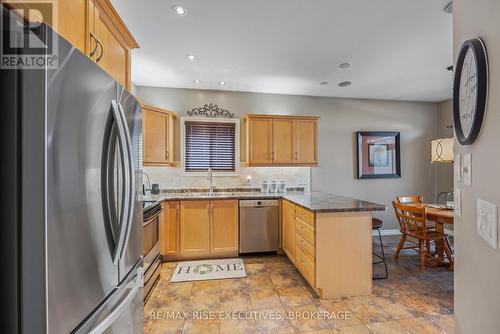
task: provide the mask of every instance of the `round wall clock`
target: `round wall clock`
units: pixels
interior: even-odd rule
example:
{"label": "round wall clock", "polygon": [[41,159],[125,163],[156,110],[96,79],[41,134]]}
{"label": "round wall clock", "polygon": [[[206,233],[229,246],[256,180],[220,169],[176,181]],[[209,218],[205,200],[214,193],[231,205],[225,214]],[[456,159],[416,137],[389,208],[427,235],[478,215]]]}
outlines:
{"label": "round wall clock", "polygon": [[455,129],[458,141],[463,145],[470,145],[476,140],[480,132],[485,112],[488,88],[488,63],[486,50],[483,42],[478,38],[474,38],[463,43],[459,53],[455,72],[453,92],[453,101],[454,121]]}

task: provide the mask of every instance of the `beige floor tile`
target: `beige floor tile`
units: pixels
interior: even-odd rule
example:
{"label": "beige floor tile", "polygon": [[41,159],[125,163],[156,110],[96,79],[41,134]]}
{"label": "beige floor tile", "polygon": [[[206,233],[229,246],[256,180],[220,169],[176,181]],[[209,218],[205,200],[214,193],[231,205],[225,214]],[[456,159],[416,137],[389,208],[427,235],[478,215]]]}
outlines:
{"label": "beige floor tile", "polygon": [[257,333],[257,327],[254,319],[221,319],[220,322],[220,334],[253,334]]}
{"label": "beige floor tile", "polygon": [[184,320],[153,320],[145,322],[145,329],[144,334],[180,334],[182,331],[184,323]]}
{"label": "beige floor tile", "polygon": [[250,275],[267,274],[267,269],[265,264],[263,263],[252,263],[248,264],[245,264],[245,270],[247,274],[247,275],[252,276]]}
{"label": "beige floor tile", "polygon": [[370,329],[373,334],[410,334],[410,332],[398,322],[396,321],[391,321],[387,322],[383,322],[367,324],[366,326]]}
{"label": "beige floor tile", "polygon": [[320,329],[322,330],[318,330],[308,331],[301,332],[299,333],[310,334],[331,334],[333,333],[332,329]]}
{"label": "beige floor tile", "polygon": [[269,275],[272,281],[273,285],[277,288],[284,288],[303,287],[305,286],[298,274],[290,273],[291,274],[277,273],[269,273]]}
{"label": "beige floor tile", "polygon": [[161,298],[157,300],[155,306],[152,310],[154,312],[180,312],[185,311],[188,305],[189,301],[189,297],[183,296],[175,296],[177,297]]}
{"label": "beige floor tile", "polygon": [[219,334],[219,329],[220,324],[218,320],[213,320],[196,319],[192,320],[186,320],[183,327],[182,334]]}
{"label": "beige floor tile", "polygon": [[304,306],[292,307],[286,308],[287,315],[292,325],[296,330],[301,332],[306,331],[324,329],[330,327],[326,320],[322,317],[318,317],[318,309],[313,305],[308,305]]}
{"label": "beige floor tile", "polygon": [[218,293],[219,291],[219,280],[209,280],[207,281],[198,281],[193,283],[192,294],[192,295],[209,294]]}
{"label": "beige floor tile", "polygon": [[228,279],[220,280],[219,285],[219,289],[220,291],[231,290],[239,290],[239,291],[243,290],[247,290],[247,287],[246,278],[235,278],[233,279]]}
{"label": "beige floor tile", "polygon": [[307,289],[300,287],[295,287],[293,288],[280,288],[276,289],[280,297],[281,303],[286,307],[300,306],[314,304],[320,299],[313,295]]}
{"label": "beige floor tile", "polygon": [[417,317],[423,315],[411,307],[405,302],[401,299],[397,297],[391,296],[375,296],[371,299],[378,305],[395,320],[400,319]]}
{"label": "beige floor tile", "polygon": [[249,293],[244,290],[221,290],[219,294],[220,306],[220,310],[226,312],[248,311],[252,311],[252,305],[250,299]]}
{"label": "beige floor tile", "polygon": [[370,330],[364,325],[357,325],[355,326],[343,327],[335,329],[333,329],[333,333],[336,334],[372,334]]}
{"label": "beige floor tile", "polygon": [[348,307],[346,302],[341,300],[331,301],[321,300],[317,307],[320,312],[328,312],[329,319],[327,321],[332,328],[337,328],[342,327],[353,326],[362,324],[361,320],[357,317],[354,314]]}
{"label": "beige floor tile", "polygon": [[181,296],[188,297],[191,295],[193,284],[192,282],[187,282],[185,283],[175,283],[166,287],[160,296],[160,298],[168,298]]}
{"label": "beige floor tile", "polygon": [[246,283],[248,287],[248,289],[252,291],[255,290],[264,290],[273,289],[274,287],[273,283],[267,273],[262,273],[264,274],[257,274],[249,276],[246,279]]}
{"label": "beige floor tile", "polygon": [[353,297],[348,299],[346,303],[349,308],[354,314],[357,317],[364,323],[382,322],[392,320],[392,317],[387,313],[369,297]]}
{"label": "beige floor tile", "polygon": [[405,295],[400,298],[408,305],[416,310],[421,312],[427,315],[437,315],[448,314],[452,312],[450,310],[443,306],[442,301],[438,298],[432,295]]}
{"label": "beige floor tile", "polygon": [[454,316],[452,315],[443,315],[441,316],[434,316],[428,317],[429,320],[438,325],[438,326],[449,334],[453,334],[454,332]]}
{"label": "beige floor tile", "polygon": [[409,319],[404,319],[397,321],[401,324],[412,334],[448,334],[431,321],[423,318],[411,318]]}
{"label": "beige floor tile", "polygon": [[219,293],[204,293],[202,294],[192,294],[189,300],[189,304],[187,308],[188,311],[213,311],[219,309]]}
{"label": "beige floor tile", "polygon": [[249,293],[250,298],[253,310],[274,309],[282,307],[278,293],[274,290],[256,290],[258,291],[253,291]]}
{"label": "beige floor tile", "polygon": [[255,320],[257,328],[259,333],[268,334],[294,333],[295,331],[292,325],[288,319],[286,313],[284,309],[266,309],[258,312]]}

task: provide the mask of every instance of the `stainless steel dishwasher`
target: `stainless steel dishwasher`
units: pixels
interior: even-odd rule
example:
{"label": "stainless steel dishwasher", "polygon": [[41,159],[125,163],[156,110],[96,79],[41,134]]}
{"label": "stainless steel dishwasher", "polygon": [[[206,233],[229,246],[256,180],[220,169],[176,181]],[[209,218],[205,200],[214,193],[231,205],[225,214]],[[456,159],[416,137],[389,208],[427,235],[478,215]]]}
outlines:
{"label": "stainless steel dishwasher", "polygon": [[279,204],[278,200],[239,200],[239,224],[240,254],[264,252],[275,252],[278,250],[279,238]]}

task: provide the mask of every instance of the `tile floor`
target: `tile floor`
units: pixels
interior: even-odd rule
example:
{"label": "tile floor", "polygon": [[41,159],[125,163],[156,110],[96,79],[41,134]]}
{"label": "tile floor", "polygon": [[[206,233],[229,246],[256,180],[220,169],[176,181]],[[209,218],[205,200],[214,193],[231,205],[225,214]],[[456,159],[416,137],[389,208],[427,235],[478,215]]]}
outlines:
{"label": "tile floor", "polygon": [[[414,334],[453,333],[453,273],[443,268],[428,268],[423,272],[418,272],[418,255],[410,250],[402,252],[397,263],[392,259],[399,237],[384,237],[384,243],[388,259],[389,279],[374,281],[373,295],[364,297],[341,298],[333,301],[320,300],[308,286],[297,271],[284,256],[268,256],[244,258],[247,278],[183,283],[170,283],[170,277],[176,263],[165,263],[162,268],[161,278],[146,305],[144,310],[145,334],[189,333],[219,334],[258,333],[288,333],[355,334],[374,333],[378,334],[409,333]],[[317,316],[312,319],[306,317],[317,314],[330,316]],[[374,251],[379,249],[376,243],[374,238]],[[303,315],[301,320],[297,315]],[[378,267],[374,272],[379,273]]]}

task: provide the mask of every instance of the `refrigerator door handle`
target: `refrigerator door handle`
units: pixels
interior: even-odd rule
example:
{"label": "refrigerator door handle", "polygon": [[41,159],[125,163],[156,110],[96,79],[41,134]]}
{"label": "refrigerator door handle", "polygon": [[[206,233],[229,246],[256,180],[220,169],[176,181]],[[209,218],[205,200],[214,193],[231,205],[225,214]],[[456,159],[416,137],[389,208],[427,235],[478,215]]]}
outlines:
{"label": "refrigerator door handle", "polygon": [[120,224],[118,227],[118,239],[113,256],[113,262],[117,264],[125,249],[126,241],[130,232],[130,225],[132,220],[133,206],[134,199],[133,195],[135,187],[134,176],[131,154],[131,145],[130,134],[124,120],[123,110],[114,99],[112,102],[112,113],[118,132],[118,139],[120,152],[123,160],[124,177],[123,180],[123,199],[121,208],[121,212],[119,216]]}
{"label": "refrigerator door handle", "polygon": [[135,280],[131,283],[135,285],[119,305],[101,322],[95,327],[88,332],[88,334],[102,334],[114,323],[133,301],[136,295],[143,286],[143,282],[142,267],[138,267],[136,276]]}
{"label": "refrigerator door handle", "polygon": [[127,171],[126,175],[128,176],[128,187],[125,187],[125,198],[128,203],[124,208],[125,216],[121,226],[125,229],[122,242],[119,249],[119,257],[122,257],[126,249],[130,235],[131,227],[133,223],[133,219],[135,195],[135,178],[134,167],[132,157],[132,142],[130,132],[126,121],[126,117],[121,103],[117,103],[117,107],[123,130],[124,142],[126,154],[124,155],[124,159]]}

